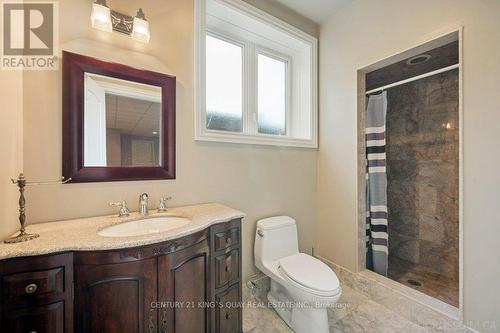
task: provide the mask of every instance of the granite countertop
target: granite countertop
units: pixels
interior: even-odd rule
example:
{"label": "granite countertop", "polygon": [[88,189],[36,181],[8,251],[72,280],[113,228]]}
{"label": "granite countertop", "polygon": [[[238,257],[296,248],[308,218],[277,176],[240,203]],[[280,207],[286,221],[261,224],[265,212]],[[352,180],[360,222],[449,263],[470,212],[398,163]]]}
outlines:
{"label": "granite countertop", "polygon": [[68,251],[86,251],[105,250],[127,248],[157,243],[185,236],[204,229],[213,224],[227,222],[233,219],[242,218],[246,215],[241,212],[217,203],[208,203],[196,205],[171,208],[165,213],[151,212],[148,217],[169,216],[183,217],[188,219],[192,222],[181,227],[164,232],[139,236],[125,237],[106,237],[98,235],[99,231],[109,226],[142,218],[137,212],[131,213],[129,217],[121,218],[116,215],[104,216],[43,223],[28,225],[26,229],[27,233],[38,233],[41,237],[26,242],[11,244],[0,243],[0,259],[47,254]]}

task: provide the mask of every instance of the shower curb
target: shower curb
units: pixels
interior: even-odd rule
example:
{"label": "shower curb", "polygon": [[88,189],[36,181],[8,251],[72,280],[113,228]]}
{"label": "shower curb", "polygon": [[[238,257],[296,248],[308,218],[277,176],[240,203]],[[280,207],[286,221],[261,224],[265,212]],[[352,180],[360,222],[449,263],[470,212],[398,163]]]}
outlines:
{"label": "shower curb", "polygon": [[[341,281],[351,288],[367,297],[371,300],[402,316],[412,322],[420,326],[436,332],[450,333],[461,332],[479,332],[464,325],[462,321],[417,300],[415,295],[406,295],[399,291],[395,290],[375,279],[364,272],[355,273],[322,257],[318,256],[316,257],[326,263],[337,275]],[[425,297],[430,298],[430,296],[424,295]]]}

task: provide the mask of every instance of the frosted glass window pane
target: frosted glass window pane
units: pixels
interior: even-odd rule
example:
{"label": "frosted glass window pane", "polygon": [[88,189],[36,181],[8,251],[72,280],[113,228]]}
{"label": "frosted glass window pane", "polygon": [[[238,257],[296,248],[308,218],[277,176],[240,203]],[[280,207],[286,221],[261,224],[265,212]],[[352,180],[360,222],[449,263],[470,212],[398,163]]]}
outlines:
{"label": "frosted glass window pane", "polygon": [[287,62],[259,54],[258,57],[258,127],[259,133],[279,135],[286,135],[286,70]]}
{"label": "frosted glass window pane", "polygon": [[239,46],[209,35],[206,38],[206,128],[214,130],[220,130],[238,132],[242,131],[243,95],[243,48]]}

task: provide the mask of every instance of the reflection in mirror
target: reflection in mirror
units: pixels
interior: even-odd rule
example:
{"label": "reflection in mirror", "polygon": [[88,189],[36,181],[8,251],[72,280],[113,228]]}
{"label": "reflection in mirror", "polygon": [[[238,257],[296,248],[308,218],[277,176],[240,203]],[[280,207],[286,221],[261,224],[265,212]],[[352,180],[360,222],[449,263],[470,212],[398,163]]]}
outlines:
{"label": "reflection in mirror", "polygon": [[162,157],[161,136],[161,108],[162,92],[160,87],[107,77],[95,74],[85,73],[84,133],[84,167],[128,167],[161,166]]}

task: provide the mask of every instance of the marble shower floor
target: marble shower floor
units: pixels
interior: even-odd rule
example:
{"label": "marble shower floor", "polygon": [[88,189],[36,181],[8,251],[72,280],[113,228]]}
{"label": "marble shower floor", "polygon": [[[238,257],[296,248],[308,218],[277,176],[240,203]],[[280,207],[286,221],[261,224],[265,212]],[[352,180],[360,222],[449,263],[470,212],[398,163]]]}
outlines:
{"label": "marble shower floor", "polygon": [[[459,305],[458,297],[459,299],[458,280],[439,274],[434,273],[427,269],[421,265],[417,265],[407,261],[391,256],[390,255],[389,262],[388,277],[398,282],[456,307],[460,306]],[[414,280],[420,282],[421,286],[416,286],[409,283],[408,280]]]}
{"label": "marble shower floor", "polygon": [[[328,309],[330,332],[347,333],[369,332],[382,333],[394,333],[433,332],[426,328],[422,327],[408,320],[396,313],[375,302],[370,300],[365,296],[344,285],[342,295],[335,307]],[[243,310],[243,332],[248,333],[294,333],[281,319],[272,308],[267,308],[261,300],[256,296],[252,296],[250,292],[245,287],[244,298],[246,305]]]}

